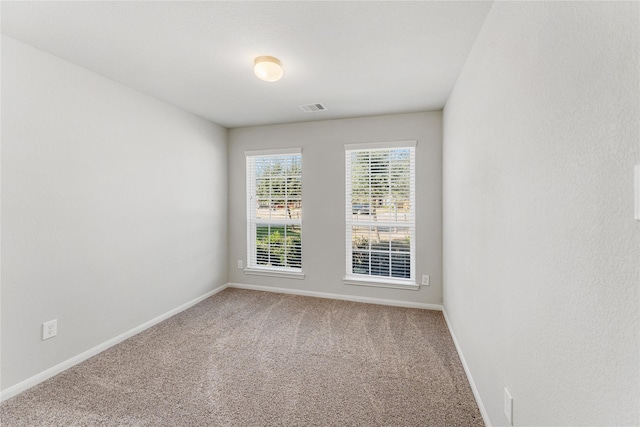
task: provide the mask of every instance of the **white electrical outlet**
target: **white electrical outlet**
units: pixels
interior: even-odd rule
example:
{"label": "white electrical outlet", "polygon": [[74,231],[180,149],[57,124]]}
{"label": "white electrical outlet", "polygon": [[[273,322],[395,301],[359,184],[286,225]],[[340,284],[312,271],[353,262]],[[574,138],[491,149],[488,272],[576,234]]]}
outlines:
{"label": "white electrical outlet", "polygon": [[243,262],[242,260],[238,260],[237,263],[237,267],[238,269],[242,269],[243,267]]}
{"label": "white electrical outlet", "polygon": [[57,335],[57,319],[56,319],[43,323],[42,336],[42,340],[45,340],[53,337]]}
{"label": "white electrical outlet", "polygon": [[509,426],[513,426],[513,399],[508,391],[505,386],[504,391],[504,413],[509,423]]}
{"label": "white electrical outlet", "polygon": [[428,275],[422,275],[422,285],[425,286],[429,286],[430,284],[430,276]]}

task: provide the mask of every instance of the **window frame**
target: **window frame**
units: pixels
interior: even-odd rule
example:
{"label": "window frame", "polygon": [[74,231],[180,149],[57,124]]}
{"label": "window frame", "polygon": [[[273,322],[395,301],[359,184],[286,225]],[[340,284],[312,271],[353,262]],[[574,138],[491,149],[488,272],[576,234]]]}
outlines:
{"label": "window frame", "polygon": [[[416,282],[416,211],[415,186],[416,176],[415,163],[417,140],[409,140],[407,141],[377,142],[369,143],[345,144],[345,251],[346,273],[342,282],[347,285],[354,285],[416,290],[420,287]],[[409,228],[410,248],[410,278],[391,278],[391,265],[389,266],[390,276],[380,276],[369,274],[353,273],[353,227],[359,224],[353,220],[353,209],[351,187],[353,176],[351,168],[351,154],[356,151],[394,150],[392,149],[410,149],[409,188],[410,222],[401,222],[387,221],[386,224],[393,224],[399,227]],[[390,247],[389,252],[391,258],[392,251]]]}
{"label": "window frame", "polygon": [[256,159],[266,157],[300,156],[300,176],[301,188],[300,195],[302,203],[302,148],[285,148],[283,149],[255,150],[245,150],[246,168],[245,174],[246,178],[246,215],[247,237],[247,255],[246,266],[244,270],[245,274],[260,275],[300,279],[304,279],[302,255],[302,242],[300,242],[300,268],[292,267],[271,266],[259,265],[257,262],[257,250],[256,235],[258,225],[266,225],[287,226],[291,225],[300,227],[302,237],[303,206],[301,206],[301,215],[300,219],[292,219],[262,220],[257,217],[257,211],[253,208],[253,204],[257,196],[256,173]]}

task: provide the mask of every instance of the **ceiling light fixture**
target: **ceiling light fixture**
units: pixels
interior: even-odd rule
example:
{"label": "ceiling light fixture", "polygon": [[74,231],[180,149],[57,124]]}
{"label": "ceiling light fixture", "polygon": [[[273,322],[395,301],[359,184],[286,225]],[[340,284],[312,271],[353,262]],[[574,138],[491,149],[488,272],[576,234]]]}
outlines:
{"label": "ceiling light fixture", "polygon": [[273,82],[277,81],[283,77],[283,71],[280,60],[274,57],[270,56],[261,56],[254,59],[254,72],[259,79],[269,82]]}

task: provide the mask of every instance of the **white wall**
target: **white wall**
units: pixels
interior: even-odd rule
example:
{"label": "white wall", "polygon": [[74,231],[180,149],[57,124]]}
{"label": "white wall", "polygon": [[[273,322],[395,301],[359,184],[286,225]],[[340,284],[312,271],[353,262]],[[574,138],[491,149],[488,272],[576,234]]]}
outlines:
{"label": "white wall", "polygon": [[[2,386],[3,390],[193,299],[225,283],[227,275],[227,154],[225,129],[5,36],[2,37]],[[58,318],[58,336],[41,342],[41,323]]]}
{"label": "white wall", "polygon": [[492,424],[507,425],[502,406],[503,386],[514,396],[514,425],[640,425],[639,293],[640,279],[640,223],[633,219],[633,165],[640,163],[639,52],[639,3],[543,2],[495,2],[444,111],[444,305]]}
{"label": "white wall", "polygon": [[[442,304],[441,274],[441,153],[442,142],[441,129],[442,112],[430,112],[278,125],[238,128],[229,131],[229,219],[230,241],[229,278],[231,282],[364,297],[380,298],[421,303]],[[416,155],[416,233],[416,275],[430,274],[432,284],[417,291],[345,285],[342,280],[345,274],[345,197],[344,144],[350,143],[398,140],[417,140]],[[236,260],[246,260],[245,150],[278,148],[301,147],[303,167],[303,226],[302,231],[304,280],[278,278],[248,275],[236,268]]]}

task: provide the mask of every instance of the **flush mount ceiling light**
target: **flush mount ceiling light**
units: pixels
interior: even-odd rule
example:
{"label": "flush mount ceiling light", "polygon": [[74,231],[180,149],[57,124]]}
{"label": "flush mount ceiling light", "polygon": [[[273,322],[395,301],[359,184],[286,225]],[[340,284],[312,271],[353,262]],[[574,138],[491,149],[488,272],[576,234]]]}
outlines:
{"label": "flush mount ceiling light", "polygon": [[254,72],[259,79],[270,82],[275,82],[282,78],[283,74],[283,71],[280,60],[274,57],[270,56],[261,56],[254,59]]}

